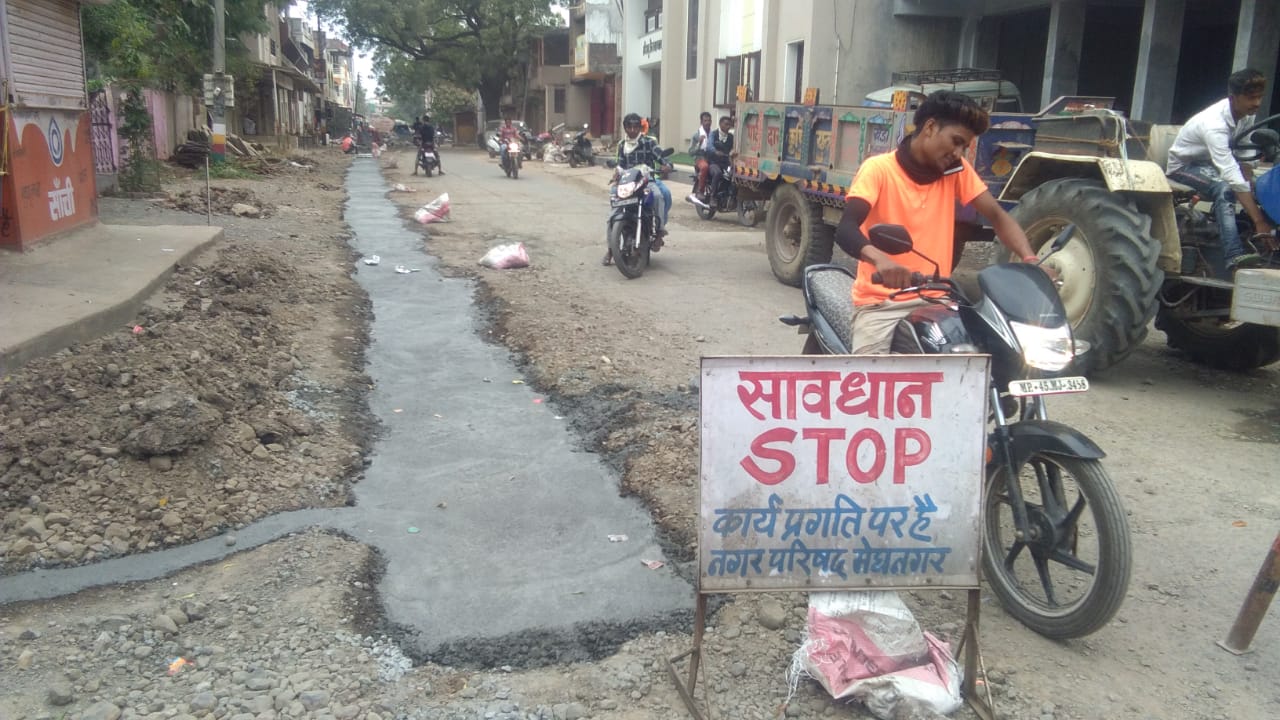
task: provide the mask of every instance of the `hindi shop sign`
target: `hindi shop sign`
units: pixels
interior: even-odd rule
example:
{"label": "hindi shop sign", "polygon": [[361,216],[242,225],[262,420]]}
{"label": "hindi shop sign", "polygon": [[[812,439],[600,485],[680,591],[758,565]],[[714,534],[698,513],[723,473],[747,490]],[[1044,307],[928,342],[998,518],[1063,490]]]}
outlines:
{"label": "hindi shop sign", "polygon": [[920,356],[874,356],[732,357],[702,359],[699,550],[700,592],[942,587],[977,587],[989,357],[976,355]]}

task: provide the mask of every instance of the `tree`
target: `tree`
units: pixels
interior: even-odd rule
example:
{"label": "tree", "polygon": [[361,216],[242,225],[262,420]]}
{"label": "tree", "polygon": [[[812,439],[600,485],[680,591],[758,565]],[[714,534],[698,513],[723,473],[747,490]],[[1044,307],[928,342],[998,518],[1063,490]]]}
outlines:
{"label": "tree", "polygon": [[[201,87],[203,74],[212,70],[213,0],[117,0],[104,5],[83,4],[81,12],[87,74],[90,80],[101,82],[128,80],[151,86],[190,90]],[[225,19],[227,72],[238,77],[256,74],[241,40],[241,35],[269,32],[275,28],[264,15],[262,0],[225,0]],[[271,7],[278,7],[283,2],[270,2]]]}
{"label": "tree", "polygon": [[382,61],[384,87],[389,87],[387,72],[415,72],[424,79],[421,89],[425,90],[436,78],[464,88],[477,88],[489,117],[498,116],[501,97],[512,77],[513,70],[523,65],[531,37],[541,29],[555,26],[557,19],[550,9],[559,0],[312,0],[310,5],[322,18],[344,27],[350,39],[358,46],[378,50]]}

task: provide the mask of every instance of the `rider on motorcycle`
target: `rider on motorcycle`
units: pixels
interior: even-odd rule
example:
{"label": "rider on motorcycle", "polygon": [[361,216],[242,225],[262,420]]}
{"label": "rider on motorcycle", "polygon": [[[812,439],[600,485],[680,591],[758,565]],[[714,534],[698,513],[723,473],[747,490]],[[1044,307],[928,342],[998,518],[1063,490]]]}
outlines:
{"label": "rider on motorcycle", "polygon": [[732,126],[732,120],[728,115],[720,116],[718,129],[712,133],[708,140],[710,148],[707,154],[710,174],[710,198],[715,199],[723,179],[724,170],[732,166],[732,157],[736,156],[734,149],[734,135],[730,130]]}
{"label": "rider on motorcycle", "polygon": [[519,127],[514,125],[512,114],[509,112],[504,114],[504,122],[499,128],[497,134],[498,141],[501,148],[502,160],[506,159],[508,143],[521,141],[520,131]]}
{"label": "rider on motorcycle", "polygon": [[[619,145],[616,169],[611,182],[616,181],[622,170],[645,164],[654,171],[650,183],[657,188],[656,198],[657,204],[654,215],[657,226],[655,233],[656,238],[653,248],[660,248],[667,233],[665,227],[671,202],[671,193],[659,177],[658,171],[669,163],[661,156],[656,140],[641,133],[642,125],[640,116],[636,113],[630,113],[623,118],[623,127],[626,137]],[[602,261],[602,265],[611,265],[613,255],[607,250]]]}
{"label": "rider on motorcycle", "polygon": [[[440,175],[444,175],[439,152],[436,146],[436,130],[434,125],[430,121],[429,115],[423,115],[420,124],[415,122],[419,140],[420,148],[424,148],[431,147],[436,162],[436,166]],[[414,175],[418,169],[415,167]]]}
{"label": "rider on motorcycle", "polygon": [[[915,254],[891,256],[870,245],[865,232],[880,222],[906,226],[919,251],[937,261],[944,276],[953,268],[955,202],[971,205],[990,222],[1001,242],[1026,263],[1039,260],[1019,224],[1000,206],[964,155],[977,136],[989,129],[989,116],[971,97],[943,89],[930,95],[914,113],[914,133],[903,140],[895,152],[877,155],[863,162],[847,195],[843,215],[836,231],[836,241],[846,253],[861,260],[852,292],[853,306],[851,354],[887,354],[897,322],[927,301],[919,298],[890,299],[893,290],[912,286],[912,272],[931,274],[934,266]],[[883,285],[872,281],[874,273],[880,274]]]}

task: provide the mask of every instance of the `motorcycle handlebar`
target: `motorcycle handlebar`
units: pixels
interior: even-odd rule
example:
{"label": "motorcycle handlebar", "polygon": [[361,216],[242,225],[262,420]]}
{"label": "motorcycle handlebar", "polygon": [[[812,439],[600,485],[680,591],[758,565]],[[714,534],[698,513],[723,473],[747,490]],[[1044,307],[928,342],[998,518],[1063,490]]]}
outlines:
{"label": "motorcycle handlebar", "polygon": [[[929,278],[925,275],[919,272],[912,272],[910,280],[912,286],[919,286],[925,284]],[[883,284],[883,278],[880,272],[875,272],[871,277],[872,282],[879,284]]]}

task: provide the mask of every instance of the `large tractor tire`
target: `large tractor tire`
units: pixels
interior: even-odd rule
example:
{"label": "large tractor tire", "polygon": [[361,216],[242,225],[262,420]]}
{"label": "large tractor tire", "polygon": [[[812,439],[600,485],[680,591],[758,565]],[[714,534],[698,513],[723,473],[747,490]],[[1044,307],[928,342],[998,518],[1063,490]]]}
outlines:
{"label": "large tractor tire", "polygon": [[1129,198],[1109,191],[1101,182],[1081,179],[1061,179],[1045,183],[1023,196],[1012,214],[1025,231],[1033,249],[1040,251],[1068,222],[1077,226],[1072,240],[1046,262],[1062,282],[1059,291],[1076,336],[1090,344],[1091,350],[1080,358],[1079,370],[1086,373],[1107,368],[1127,357],[1143,341],[1158,305],[1157,294],[1164,275],[1157,265],[1160,245],[1150,234],[1151,218],[1139,212]]}
{"label": "large tractor tire", "polygon": [[1245,371],[1269,365],[1280,360],[1280,328],[1235,322],[1225,322],[1217,318],[1192,316],[1188,310],[1192,309],[1188,303],[1186,311],[1182,306],[1160,307],[1156,320],[1156,328],[1165,332],[1168,345],[1187,354],[1193,361],[1207,366],[1230,371]]}
{"label": "large tractor tire", "polygon": [[802,286],[805,268],[811,265],[831,262],[834,243],[834,229],[823,222],[821,206],[808,200],[798,188],[788,183],[783,183],[774,191],[766,221],[766,247],[773,274],[782,283],[796,287]]}

